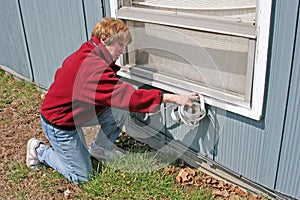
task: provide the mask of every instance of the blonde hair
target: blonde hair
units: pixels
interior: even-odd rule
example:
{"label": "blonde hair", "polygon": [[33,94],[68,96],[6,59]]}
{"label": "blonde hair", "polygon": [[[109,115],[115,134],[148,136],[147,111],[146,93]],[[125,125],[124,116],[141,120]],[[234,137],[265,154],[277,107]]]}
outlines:
{"label": "blonde hair", "polygon": [[122,20],[116,19],[109,17],[105,17],[95,25],[92,32],[92,36],[96,36],[99,40],[105,41],[106,45],[110,45],[114,40],[118,40],[120,39],[129,43],[132,41],[132,37],[128,27],[126,26]]}

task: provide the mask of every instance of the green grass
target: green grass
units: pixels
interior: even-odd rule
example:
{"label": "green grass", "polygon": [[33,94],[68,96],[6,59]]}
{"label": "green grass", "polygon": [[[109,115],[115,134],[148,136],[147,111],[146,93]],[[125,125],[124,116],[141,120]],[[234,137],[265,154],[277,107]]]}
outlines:
{"label": "green grass", "polygon": [[[6,174],[5,179],[6,185],[6,189],[10,189],[9,193],[12,199],[32,199],[30,198],[38,199],[44,199],[43,195],[45,190],[47,194],[59,194],[58,188],[59,184],[67,182],[63,176],[57,172],[48,168],[48,167],[44,166],[39,170],[33,170],[28,168],[25,163],[20,160],[14,161],[10,161],[6,160],[4,166],[6,169]],[[0,197],[5,197],[3,196],[0,195]]]}
{"label": "green grass", "polygon": [[[189,200],[212,199],[212,195],[207,191],[193,187],[183,187],[176,183],[175,180],[177,173],[166,175],[167,167],[146,172],[145,171],[139,172],[136,170],[148,164],[153,164],[154,160],[153,158],[148,158],[147,153],[143,156],[137,156],[133,154],[106,164],[102,166],[100,163],[98,166],[98,172],[95,171],[91,181],[82,185],[80,194],[76,195],[76,199],[138,199],[149,200],[147,199],[176,200],[180,200],[184,199]],[[9,174],[8,182],[12,181],[14,184],[18,184],[27,179],[33,179],[40,180],[35,188],[36,192],[41,191],[47,191],[51,193],[58,193],[57,188],[60,182],[65,181],[65,178],[57,172],[44,167],[38,171],[28,169],[25,164],[19,161],[19,162],[12,162],[8,172]],[[26,190],[20,190],[15,192],[13,196],[17,199],[23,199],[28,197]],[[118,164],[123,164],[127,166],[123,171],[122,167]],[[129,158],[128,163],[125,162],[126,158]],[[129,170],[128,166],[132,166],[132,170]]]}
{"label": "green grass", "polygon": [[11,104],[16,100],[18,100],[19,105],[16,105],[21,108],[26,108],[30,106],[32,106],[37,103],[31,99],[37,95],[38,91],[37,87],[33,84],[32,83],[16,79],[13,76],[6,73],[2,70],[0,70],[0,92],[1,90],[0,97],[0,109],[8,105],[6,104]]}
{"label": "green grass", "polygon": [[115,199],[181,199],[210,199],[212,198],[211,194],[206,191],[196,188],[188,187],[184,189],[180,185],[175,183],[175,178],[177,174],[166,175],[166,167],[159,169],[154,157],[148,157],[148,153],[143,153],[139,154],[133,153],[134,154],[129,154],[122,158],[109,163],[103,166],[101,172],[97,172],[91,181],[83,186],[84,195],[83,198]]}
{"label": "green grass", "polygon": [[20,162],[14,162],[12,163],[13,167],[11,169],[10,176],[11,180],[16,184],[18,184],[27,176],[29,172],[29,168],[25,165]]}

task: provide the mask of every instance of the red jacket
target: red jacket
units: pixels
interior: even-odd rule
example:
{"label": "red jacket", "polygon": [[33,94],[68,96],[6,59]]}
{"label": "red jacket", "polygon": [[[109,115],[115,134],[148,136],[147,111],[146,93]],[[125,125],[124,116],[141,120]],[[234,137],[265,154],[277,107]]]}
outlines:
{"label": "red jacket", "polygon": [[99,40],[95,36],[93,39],[99,48],[96,48],[91,41],[83,43],[80,48],[64,60],[62,67],[57,70],[53,84],[50,87],[41,106],[41,114],[50,123],[59,127],[73,127],[76,125],[81,125],[90,120],[98,113],[106,107],[114,107],[133,112],[157,112],[162,100],[162,92],[159,90],[148,90],[140,89],[136,90],[132,85],[123,81],[116,77],[116,72],[121,68],[113,62],[109,53]]}

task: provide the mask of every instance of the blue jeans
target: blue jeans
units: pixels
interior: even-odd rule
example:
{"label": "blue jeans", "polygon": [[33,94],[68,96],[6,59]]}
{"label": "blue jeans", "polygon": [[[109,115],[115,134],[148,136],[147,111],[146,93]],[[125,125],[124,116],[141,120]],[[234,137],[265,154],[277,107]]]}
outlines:
{"label": "blue jeans", "polygon": [[[42,144],[37,149],[39,160],[56,170],[69,180],[76,184],[79,184],[90,180],[90,176],[93,172],[91,161],[86,141],[85,140],[82,128],[78,127],[74,130],[70,131],[62,130],[56,128],[46,123],[42,118],[41,120],[42,128],[52,147]],[[117,138],[128,115],[128,111],[125,111],[113,108],[107,108],[101,112],[92,120],[84,126],[90,126],[99,124],[101,127],[95,141],[91,144],[95,147],[100,146],[106,148],[112,148],[114,143]]]}

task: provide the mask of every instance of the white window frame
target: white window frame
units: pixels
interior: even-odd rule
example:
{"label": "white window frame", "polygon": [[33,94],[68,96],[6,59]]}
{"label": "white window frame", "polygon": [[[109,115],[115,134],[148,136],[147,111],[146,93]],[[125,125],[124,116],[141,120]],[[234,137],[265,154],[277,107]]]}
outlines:
{"label": "white window frame", "polygon": [[[267,62],[269,42],[269,36],[270,28],[271,14],[272,0],[261,0],[257,3],[256,32],[256,44],[254,64],[253,70],[252,85],[251,103],[250,107],[246,107],[234,104],[227,103],[223,101],[219,101],[214,99],[209,98],[205,98],[205,102],[210,105],[224,109],[255,120],[260,120],[263,116],[263,106],[265,87],[266,76],[267,66]],[[110,1],[111,16],[117,19],[117,11],[118,5],[117,0],[113,0],[115,1]],[[127,72],[129,71],[125,69],[126,70],[120,70],[119,75],[127,78],[132,79],[131,75]],[[181,93],[185,93],[188,92],[178,88],[173,88],[172,92]],[[160,85],[151,84],[154,86],[159,87]],[[119,60],[118,63],[120,64],[123,62]],[[134,80],[137,80],[135,76]],[[143,79],[140,80],[143,81]]]}

